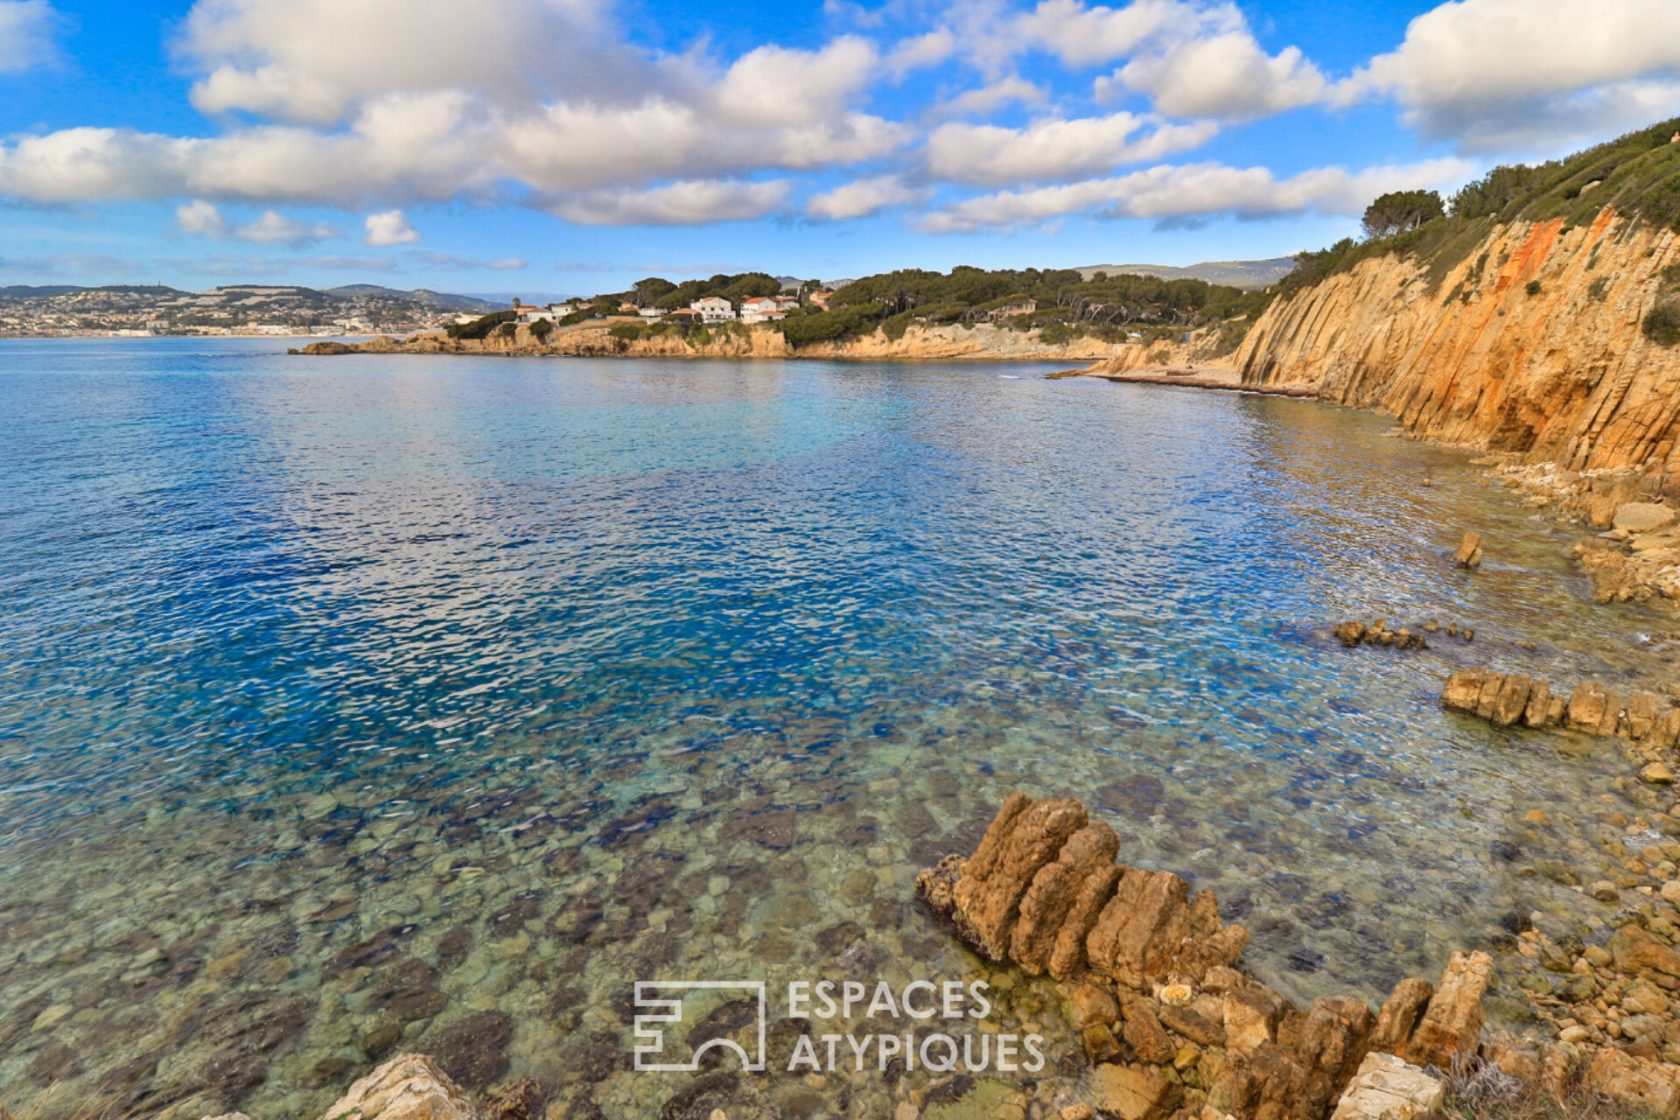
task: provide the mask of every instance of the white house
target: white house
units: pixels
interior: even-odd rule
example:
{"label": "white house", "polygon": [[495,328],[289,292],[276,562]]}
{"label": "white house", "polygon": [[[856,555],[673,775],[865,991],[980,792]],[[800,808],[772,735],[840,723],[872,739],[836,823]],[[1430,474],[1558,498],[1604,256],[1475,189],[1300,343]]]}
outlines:
{"label": "white house", "polygon": [[645,307],[640,309],[638,313],[641,318],[647,321],[656,321],[662,319],[667,313],[665,309],[654,307]]}
{"label": "white house", "polygon": [[520,305],[517,309],[519,323],[528,325],[543,320],[553,323],[559,317],[551,307],[530,305]]}
{"label": "white house", "polygon": [[703,321],[707,323],[728,321],[736,319],[734,307],[729,300],[719,297],[706,297],[693,301],[690,308],[700,315]]}
{"label": "white house", "polygon": [[786,313],[779,307],[775,298],[750,298],[743,302],[740,315],[741,321],[745,323],[755,323],[783,319]]}

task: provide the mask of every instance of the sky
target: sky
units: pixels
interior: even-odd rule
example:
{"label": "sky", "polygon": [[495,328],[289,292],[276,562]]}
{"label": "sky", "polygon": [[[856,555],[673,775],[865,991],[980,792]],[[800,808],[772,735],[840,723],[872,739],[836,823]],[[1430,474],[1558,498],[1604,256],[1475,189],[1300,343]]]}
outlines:
{"label": "sky", "polygon": [[1545,159],[1680,113],[1680,0],[1243,0],[1021,0],[818,0],[780,4],[630,0],[0,0],[0,283],[163,283],[195,289],[226,283],[375,284],[466,292],[577,294],[621,290],[648,274],[679,278],[749,270],[830,280],[905,267],[1040,267],[1267,258],[1319,247],[1356,232],[1363,206],[1386,189],[1454,188],[1500,162]]}

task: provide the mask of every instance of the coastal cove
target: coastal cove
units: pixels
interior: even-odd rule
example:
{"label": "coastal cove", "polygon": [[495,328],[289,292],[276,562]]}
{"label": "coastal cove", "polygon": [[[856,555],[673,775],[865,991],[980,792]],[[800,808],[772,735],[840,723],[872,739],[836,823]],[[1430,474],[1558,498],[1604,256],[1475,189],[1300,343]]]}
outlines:
{"label": "coastal cove", "polygon": [[[1441,682],[1472,667],[1655,689],[1677,653],[1659,618],[1635,605],[1595,606],[1567,551],[1576,537],[1488,482],[1467,452],[1396,438],[1389,420],[1312,401],[1038,377],[1063,366],[987,362],[523,360],[374,353],[330,364],[288,359],[272,341],[11,342],[0,348],[0,439],[14,451],[3,570],[11,610],[0,695],[0,1007],[0,1078],[25,1108],[49,1086],[168,1117],[316,1115],[373,1062],[405,1049],[434,1054],[473,1090],[532,1075],[613,1118],[653,1115],[684,1083],[630,1074],[628,989],[638,979],[706,973],[991,980],[1004,1029],[1059,1021],[1049,985],[980,961],[913,901],[917,871],[974,844],[1009,792],[1076,795],[1119,830],[1125,861],[1182,873],[1252,931],[1245,964],[1292,999],[1347,992],[1377,1001],[1405,974],[1437,975],[1455,948],[1509,953],[1512,914],[1592,930],[1612,912],[1557,876],[1613,877],[1599,819],[1648,811],[1619,752],[1556,729],[1518,733],[1441,710]],[[1418,650],[1344,649],[1331,632],[1344,618],[1472,627],[1476,640]],[[889,1116],[893,1085],[837,1075],[812,1093]],[[1453,551],[1471,526],[1492,546],[1476,573],[1454,567]],[[1495,1022],[1524,1014],[1509,986],[1488,999]],[[1072,1056],[1057,1025],[1052,1060]]]}

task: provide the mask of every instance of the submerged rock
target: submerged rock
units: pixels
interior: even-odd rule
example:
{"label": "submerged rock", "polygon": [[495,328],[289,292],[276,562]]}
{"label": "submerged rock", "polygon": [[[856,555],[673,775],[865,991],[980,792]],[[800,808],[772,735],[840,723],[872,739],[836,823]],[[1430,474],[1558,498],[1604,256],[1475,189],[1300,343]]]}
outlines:
{"label": "submerged rock", "polygon": [[1423,633],[1434,624],[1428,624],[1417,630],[1405,626],[1397,630],[1389,630],[1385,619],[1378,619],[1369,623],[1353,620],[1341,622],[1333,630],[1334,637],[1346,648],[1355,648],[1361,645],[1379,646],[1404,650],[1419,650],[1429,648]]}
{"label": "submerged rock", "polygon": [[515,1028],[512,1017],[503,1011],[485,1011],[474,1013],[446,1025],[430,1036],[430,1048],[434,1049],[440,1066],[469,1088],[482,1089],[503,1076],[510,1066],[506,1048]]}

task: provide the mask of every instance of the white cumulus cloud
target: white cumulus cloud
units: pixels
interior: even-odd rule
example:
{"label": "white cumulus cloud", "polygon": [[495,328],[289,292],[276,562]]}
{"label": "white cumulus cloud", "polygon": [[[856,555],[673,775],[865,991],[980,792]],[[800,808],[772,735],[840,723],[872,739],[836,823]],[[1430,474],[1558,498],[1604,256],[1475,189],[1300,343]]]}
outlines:
{"label": "white cumulus cloud", "polygon": [[[327,124],[342,119],[362,100],[388,94],[473,88],[506,100],[534,96],[544,87],[586,91],[596,79],[602,92],[624,87],[606,79],[614,68],[634,62],[627,52],[604,37],[599,6],[578,0],[500,0],[491,8],[466,0],[198,0],[188,15],[177,49],[184,62],[202,74],[191,90],[192,103],[205,112],[248,111],[290,120]],[[641,81],[646,65],[627,69],[620,81]]]}
{"label": "white cumulus cloud", "polygon": [[218,207],[207,201],[200,199],[178,206],[175,212],[177,230],[185,235],[218,238],[231,237],[251,243],[300,247],[343,236],[341,231],[328,223],[302,222],[270,209],[251,222],[239,225],[231,224]]}
{"label": "white cumulus cloud", "polygon": [[984,116],[1012,103],[1028,105],[1038,104],[1046,99],[1045,89],[1014,74],[988,84],[962,93],[935,108],[933,115],[939,117],[962,116]]}
{"label": "white cumulus cloud", "polygon": [[928,172],[938,178],[987,186],[1075,177],[1113,169],[1116,165],[1152,159],[1205,144],[1218,130],[1210,121],[1180,125],[1152,124],[1145,118],[1124,111],[1103,117],[1040,120],[1020,129],[952,122],[939,126],[928,138],[925,155]]}
{"label": "white cumulus cloud", "polygon": [[1672,0],[1452,0],[1413,19],[1397,49],[1377,56],[1337,90],[1344,101],[1378,93],[1397,100],[1410,122],[1427,137],[1452,139],[1466,152],[1556,147],[1589,138],[1604,138],[1680,110],[1680,4]]}
{"label": "white cumulus cloud", "polygon": [[921,225],[929,232],[946,233],[1037,224],[1071,214],[1086,213],[1103,218],[1139,218],[1163,221],[1204,218],[1228,214],[1253,218],[1312,212],[1349,215],[1360,213],[1373,197],[1388,190],[1437,186],[1464,180],[1474,167],[1461,159],[1441,159],[1408,165],[1376,167],[1354,172],[1337,167],[1315,169],[1280,179],[1265,167],[1238,168],[1216,163],[1158,166],[1119,177],[1101,178],[1025,191],[1006,191],[967,199],[928,216]]}
{"label": "white cumulus cloud", "polygon": [[1156,110],[1170,116],[1236,118],[1263,116],[1324,100],[1329,87],[1323,73],[1292,46],[1273,56],[1266,53],[1246,30],[1176,43],[1157,53],[1132,60],[1109,79],[1098,79],[1097,92],[1101,97],[1113,81],[1150,97]]}
{"label": "white cumulus cloud", "polygon": [[1201,4],[1178,0],[1134,0],[1118,7],[1085,4],[1080,0],[1042,0],[1033,11],[1017,18],[1011,37],[1019,46],[1036,45],[1046,48],[1071,67],[1092,66],[1128,56],[1147,42],[1164,34],[1183,35],[1205,30],[1221,31],[1234,30],[1243,25],[1242,16],[1232,4]]}
{"label": "white cumulus cloud", "polygon": [[371,214],[366,217],[364,242],[371,246],[387,246],[416,243],[421,237],[410,225],[402,209],[392,209]]}
{"label": "white cumulus cloud", "polygon": [[749,182],[714,180],[692,180],[671,183],[639,191],[596,191],[559,199],[551,205],[553,212],[571,222],[584,225],[645,226],[687,225],[761,218],[783,207],[789,189],[786,181]]}
{"label": "white cumulus cloud", "polygon": [[842,220],[866,217],[893,206],[909,204],[919,199],[923,193],[908,185],[901,176],[884,175],[852,181],[814,196],[807,201],[806,212],[810,217],[821,220]]}
{"label": "white cumulus cloud", "polygon": [[204,200],[195,200],[177,207],[175,213],[177,229],[182,233],[192,236],[219,237],[227,236],[229,224],[216,205]]}
{"label": "white cumulus cloud", "polygon": [[45,0],[0,0],[0,74],[17,74],[54,60],[57,52],[55,42],[60,18]]}

